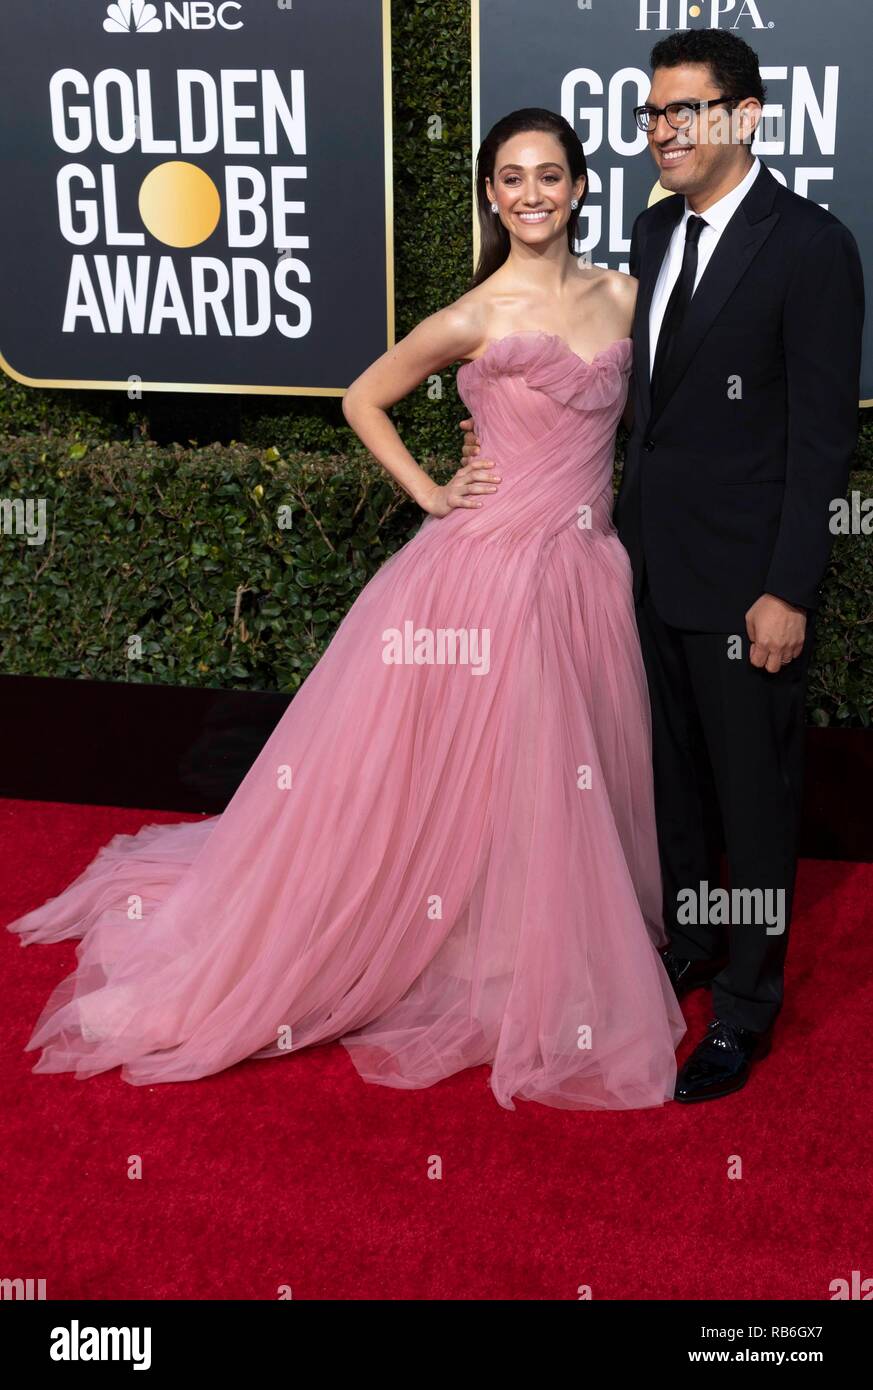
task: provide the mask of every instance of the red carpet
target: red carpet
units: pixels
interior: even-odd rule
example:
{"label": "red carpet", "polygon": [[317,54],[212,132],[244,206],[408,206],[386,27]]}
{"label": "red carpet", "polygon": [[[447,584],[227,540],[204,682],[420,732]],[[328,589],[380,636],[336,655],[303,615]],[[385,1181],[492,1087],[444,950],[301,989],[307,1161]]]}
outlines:
{"label": "red carpet", "polygon": [[[584,1284],[596,1299],[827,1299],[831,1279],[873,1275],[869,1149],[873,865],[807,861],[801,865],[788,968],[788,992],[772,1051],[743,1091],[718,1103],[623,1113],[562,1112],[523,1102],[514,1113],[500,1109],[487,1086],[487,1067],[457,1075],[426,1091],[404,1092],[364,1084],[338,1043],[279,1060],[249,1062],[200,1081],[149,1088],[124,1084],[116,1071],[80,1082],[66,1075],[32,1075],[36,1054],[21,1051],[53,986],[73,968],[75,943],[21,948],[18,939],[0,930],[5,985],[0,1076],[4,1122],[0,1158],[0,1277],[45,1277],[49,1299],[276,1299],[283,1285],[298,1299],[575,1299]],[[65,887],[112,834],[177,815],[117,809],[0,801],[1,924]],[[690,1031],[679,1058],[699,1039],[709,1015],[706,991],[685,1002]],[[127,1177],[133,1155],[142,1157],[142,1180]],[[427,1177],[435,1155],[442,1161],[442,1180]],[[742,1160],[742,1179],[727,1176],[734,1156]]]}

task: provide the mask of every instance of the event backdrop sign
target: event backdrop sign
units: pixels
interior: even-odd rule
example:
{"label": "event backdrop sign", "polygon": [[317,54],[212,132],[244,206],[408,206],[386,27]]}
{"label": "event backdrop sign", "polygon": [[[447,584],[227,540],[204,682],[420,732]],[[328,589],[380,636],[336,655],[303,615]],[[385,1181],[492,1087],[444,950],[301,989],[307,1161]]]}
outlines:
{"label": "event backdrop sign", "polygon": [[0,229],[0,366],[28,386],[337,395],[395,340],[391,176],[390,0],[87,0],[4,0],[0,96],[0,162],[5,197]]}
{"label": "event backdrop sign", "polygon": [[[669,193],[661,187],[645,136],[635,125],[632,109],[646,100],[650,83],[649,56],[654,43],[679,29],[721,28],[742,36],[757,52],[767,93],[765,134],[757,136],[752,149],[784,185],[829,209],[851,229],[859,245],[868,297],[873,286],[873,200],[870,195],[870,56],[873,51],[873,6],[839,0],[706,0],[698,5],[685,0],[472,0],[473,154],[494,122],[514,109],[538,105],[561,113],[580,135],[588,163],[589,193],[580,218],[577,251],[599,265],[627,271],[632,223],[640,210]],[[870,308],[867,304],[861,385],[862,405],[873,405],[873,359]],[[474,248],[479,255],[474,198]]]}

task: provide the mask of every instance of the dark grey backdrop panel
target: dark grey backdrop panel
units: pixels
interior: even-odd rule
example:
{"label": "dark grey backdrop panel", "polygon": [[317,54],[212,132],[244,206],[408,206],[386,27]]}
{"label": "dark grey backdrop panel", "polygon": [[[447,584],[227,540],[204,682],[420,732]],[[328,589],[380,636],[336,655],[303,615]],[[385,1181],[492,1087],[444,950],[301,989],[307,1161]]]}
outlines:
{"label": "dark grey backdrop panel", "polygon": [[[650,79],[649,56],[654,43],[678,29],[724,27],[742,36],[758,53],[767,94],[766,115],[785,117],[769,143],[757,139],[753,148],[772,172],[793,190],[827,206],[854,232],[864,264],[868,300],[873,290],[873,216],[871,143],[870,60],[873,49],[873,5],[852,0],[706,0],[697,6],[685,0],[590,0],[589,8],[576,0],[474,0],[474,21],[479,27],[479,117],[481,137],[503,115],[519,107],[540,106],[561,112],[578,131],[589,165],[590,191],[580,224],[580,252],[589,252],[595,263],[626,270],[631,226],[637,213],[648,204],[659,179],[644,136],[634,125],[632,107],[645,101]],[[868,303],[861,396],[873,405],[873,330]]]}
{"label": "dark grey backdrop panel", "polygon": [[[391,8],[381,0],[297,0],[282,9],[276,0],[245,0],[229,5],[107,0],[2,0],[2,80],[0,84],[0,160],[5,198],[0,227],[0,353],[15,373],[53,385],[124,381],[134,374],[149,383],[339,392],[393,341],[393,285],[390,270],[390,173],[385,160],[386,123],[382,33]],[[92,88],[97,74],[117,68],[135,81],[138,68],[148,71],[156,138],[179,139],[178,69],[205,71],[220,85],[220,72],[273,71],[290,106],[292,70],[303,70],[306,151],[295,152],[279,123],[277,154],[265,154],[260,82],[237,87],[237,104],[255,106],[256,116],[238,121],[238,137],[258,142],[261,153],[225,153],[223,134],[216,148],[206,153],[144,153],[138,140],[128,153],[109,153],[95,141],[81,153],[64,152],[54,140],[50,109],[50,80],[61,69],[77,70]],[[124,331],[98,333],[81,318],[72,332],[61,331],[73,256],[84,255],[96,285],[95,257],[107,254],[114,277],[118,257],[150,256],[149,306],[159,257],[170,256],[191,318],[191,258],[208,255],[229,265],[235,256],[263,262],[270,281],[270,327],[254,336],[223,336],[210,316],[206,334],[184,336],[173,321],[165,321],[159,333]],[[304,295],[311,306],[311,327],[302,338],[288,338],[274,326],[277,313],[299,324],[300,312],[277,295],[272,279],[279,258],[270,217],[265,242],[246,249],[229,247],[224,168],[230,164],[254,167],[271,187],[271,166],[305,167],[305,178],[288,180],[285,196],[305,202],[305,211],[287,217],[289,232],[308,237],[308,247],[289,251],[309,269],[309,284],[290,274],[288,288]],[[222,197],[219,226],[203,243],[184,250],[166,245],[145,228],[137,207],[141,182],[157,165],[176,160],[194,164],[212,178]],[[109,246],[102,212],[97,240],[86,246],[71,245],[60,230],[56,179],[67,163],[83,164],[94,174],[100,191],[102,164],[114,169],[121,231],[146,232],[143,246]],[[108,103],[113,131],[121,131],[121,99],[114,90]],[[120,15],[140,30],[104,29],[104,20]],[[194,95],[195,134],[203,132],[202,102]],[[93,97],[72,95],[66,103],[94,107]],[[174,15],[203,26],[184,30]],[[97,196],[75,185],[73,198]],[[243,232],[255,225],[244,215]]]}

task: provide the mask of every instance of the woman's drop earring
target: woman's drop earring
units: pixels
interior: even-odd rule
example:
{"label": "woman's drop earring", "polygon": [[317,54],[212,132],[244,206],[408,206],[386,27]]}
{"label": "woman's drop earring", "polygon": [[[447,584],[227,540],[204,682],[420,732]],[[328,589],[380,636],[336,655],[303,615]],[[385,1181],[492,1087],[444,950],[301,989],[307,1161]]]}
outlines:
{"label": "woman's drop earring", "polygon": [[578,199],[575,198],[571,200],[571,209],[575,211],[579,207]]}
{"label": "woman's drop earring", "polygon": [[491,203],[491,210],[494,214],[498,213],[499,207],[498,209],[498,204],[496,201]]}

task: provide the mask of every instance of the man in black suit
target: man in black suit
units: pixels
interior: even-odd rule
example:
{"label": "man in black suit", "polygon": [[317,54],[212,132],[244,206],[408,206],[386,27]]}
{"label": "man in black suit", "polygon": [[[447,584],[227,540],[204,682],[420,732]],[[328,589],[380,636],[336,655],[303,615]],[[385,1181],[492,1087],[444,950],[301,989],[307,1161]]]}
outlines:
{"label": "man in black suit", "polygon": [[[742,39],[726,30],[678,31],[653,48],[650,95],[636,113],[665,188],[673,193],[642,212],[633,225],[630,270],[639,280],[634,323],[633,423],[616,510],[616,525],[632,561],[637,618],[652,703],[655,796],[669,946],[662,957],[678,994],[711,981],[714,1021],[678,1075],[676,1099],[691,1102],[723,1096],[745,1084],[753,1062],[768,1051],[772,1026],[783,1001],[783,975],[794,884],[803,751],[805,690],[815,609],[831,543],[829,502],[845,495],[856,437],[864,290],[857,245],[848,229],[828,211],[786,189],[749,150],[765,97],[756,54]],[[726,849],[730,889],[727,916],[717,907],[721,845]]]}

